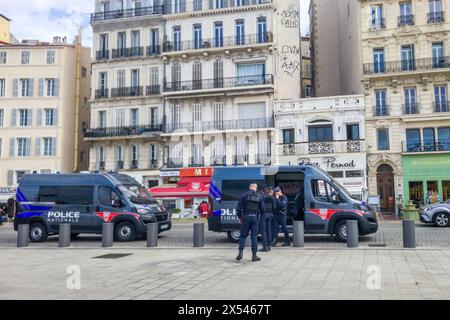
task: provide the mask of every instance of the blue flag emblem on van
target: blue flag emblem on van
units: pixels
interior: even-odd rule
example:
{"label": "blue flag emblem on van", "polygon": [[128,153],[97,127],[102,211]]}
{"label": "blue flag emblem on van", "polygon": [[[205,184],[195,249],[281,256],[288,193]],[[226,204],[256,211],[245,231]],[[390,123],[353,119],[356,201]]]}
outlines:
{"label": "blue flag emblem on van", "polygon": [[216,216],[221,216],[222,214],[222,210],[215,210],[214,212],[213,210],[213,215]]}
{"label": "blue flag emblem on van", "polygon": [[16,215],[16,218],[20,219],[24,219],[36,216],[40,216],[44,214],[44,213],[52,208],[52,206],[35,205],[29,204],[29,202],[19,188],[16,193],[16,197],[18,201],[21,204],[22,208],[26,211],[22,212],[21,212]]}
{"label": "blue flag emblem on van", "polygon": [[212,197],[220,203],[222,203],[222,193],[211,181],[209,192]]}

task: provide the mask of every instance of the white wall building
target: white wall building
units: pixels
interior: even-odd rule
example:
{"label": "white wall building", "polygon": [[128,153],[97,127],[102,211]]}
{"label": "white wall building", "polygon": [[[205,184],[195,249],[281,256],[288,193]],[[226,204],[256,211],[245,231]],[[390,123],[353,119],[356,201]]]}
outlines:
{"label": "white wall building", "polygon": [[351,194],[361,198],[365,198],[367,189],[367,170],[365,134],[365,106],[363,94],[353,96],[343,96],[294,100],[277,101],[275,109],[275,123],[277,131],[277,140],[278,164],[287,165],[295,165],[301,163],[310,163],[316,165],[328,172],[340,182]]}

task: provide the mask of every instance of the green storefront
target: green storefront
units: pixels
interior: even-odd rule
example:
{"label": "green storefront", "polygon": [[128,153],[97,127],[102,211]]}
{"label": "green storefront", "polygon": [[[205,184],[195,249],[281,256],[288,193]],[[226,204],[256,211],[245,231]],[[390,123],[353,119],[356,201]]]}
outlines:
{"label": "green storefront", "polygon": [[440,202],[450,199],[450,154],[419,154],[409,155],[405,154],[402,159],[404,182],[404,200],[406,205],[411,200],[417,205],[424,205],[428,194],[428,192],[438,192]]}

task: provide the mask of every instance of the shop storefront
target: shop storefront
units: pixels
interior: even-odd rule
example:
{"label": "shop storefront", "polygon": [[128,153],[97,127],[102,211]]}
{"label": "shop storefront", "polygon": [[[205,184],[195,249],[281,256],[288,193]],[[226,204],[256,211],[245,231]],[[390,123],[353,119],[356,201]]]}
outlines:
{"label": "shop storefront", "polygon": [[178,171],[164,172],[160,172],[165,181],[176,181],[176,184],[170,184],[160,187],[151,188],[150,191],[155,198],[162,201],[167,208],[173,211],[179,211],[180,213],[189,214],[192,210],[193,205],[198,205],[204,201],[208,202],[209,188],[211,177],[213,172],[211,168],[185,168]]}
{"label": "shop storefront", "polygon": [[450,199],[450,154],[433,154],[419,155],[404,155],[402,160],[404,177],[404,197],[405,203],[412,201],[419,207],[428,203],[442,202]]}

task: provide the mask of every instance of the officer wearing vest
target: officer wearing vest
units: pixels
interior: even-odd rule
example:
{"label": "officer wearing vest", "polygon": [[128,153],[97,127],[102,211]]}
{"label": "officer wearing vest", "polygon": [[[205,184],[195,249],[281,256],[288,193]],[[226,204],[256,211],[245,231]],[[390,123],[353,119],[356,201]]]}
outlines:
{"label": "officer wearing vest", "polygon": [[274,219],[276,222],[274,223],[275,229],[273,232],[273,239],[272,246],[275,247],[277,242],[279,231],[281,225],[281,230],[284,234],[284,244],[281,246],[290,246],[290,240],[289,233],[287,229],[288,202],[288,198],[284,195],[279,187],[274,190],[276,201],[276,213]]}
{"label": "officer wearing vest", "polygon": [[258,248],[257,238],[258,234],[259,217],[264,214],[264,204],[262,196],[257,192],[258,184],[251,184],[248,191],[242,194],[237,207],[237,215],[241,221],[241,226],[239,244],[239,253],[236,259],[238,261],[242,260],[246,239],[251,231],[252,251],[253,255],[251,260],[254,262],[262,260],[257,256]]}
{"label": "officer wearing vest", "polygon": [[276,203],[275,199],[273,195],[273,189],[269,187],[264,190],[263,202],[264,200],[264,213],[260,220],[260,232],[262,236],[262,240],[263,248],[259,251],[264,252],[272,251],[270,245],[272,241],[272,221],[274,217],[274,213],[276,212]]}

